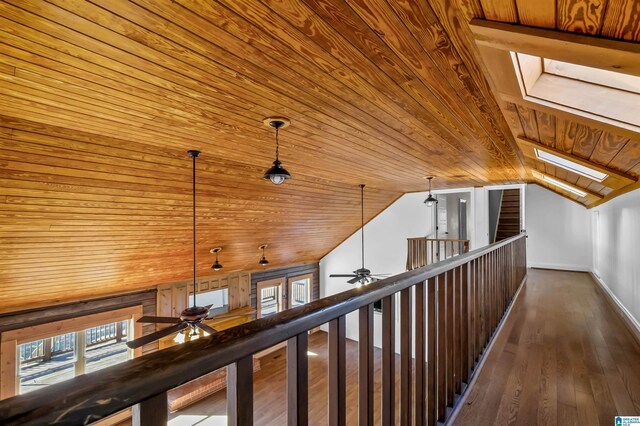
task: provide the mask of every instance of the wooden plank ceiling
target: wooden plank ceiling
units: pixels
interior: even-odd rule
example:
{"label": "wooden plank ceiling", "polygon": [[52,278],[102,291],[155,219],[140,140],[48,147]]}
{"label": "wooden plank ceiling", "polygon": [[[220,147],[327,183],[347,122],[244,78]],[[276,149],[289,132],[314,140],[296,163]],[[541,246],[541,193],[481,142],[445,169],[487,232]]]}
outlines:
{"label": "wooden plank ceiling", "polygon": [[[635,42],[640,42],[640,3],[635,0],[460,0],[461,7],[467,20],[475,18],[587,35],[597,37]],[[502,109],[515,137],[525,138],[559,150],[588,161],[595,165],[603,166],[636,179],[640,178],[640,134],[622,130],[618,132],[594,120],[572,119],[571,114],[557,112],[549,109],[535,108],[525,102],[518,104],[500,101]],[[529,170],[536,170],[605,197],[618,195],[612,189],[579,175],[540,161],[527,158],[526,162]],[[590,205],[589,200],[536,179],[535,182],[584,205]]]}
{"label": "wooden plank ceiling", "polygon": [[[201,149],[198,179],[198,275],[212,274],[210,248],[222,245],[220,260],[226,271],[256,269],[260,244],[270,244],[266,254],[274,267],[319,259],[359,227],[358,183],[367,183],[365,219],[370,219],[405,192],[426,189],[425,174],[437,175],[436,188],[526,180],[524,161],[476,60],[468,28],[462,27],[463,12],[449,1],[419,2],[401,0],[305,1],[69,0],[34,1],[7,0],[0,5],[0,311],[139,289],[169,281],[187,279],[191,276],[191,165],[186,149]],[[278,188],[260,177],[275,157],[273,134],[261,121],[272,115],[289,117],[293,124],[281,132],[281,160],[295,178]]]}

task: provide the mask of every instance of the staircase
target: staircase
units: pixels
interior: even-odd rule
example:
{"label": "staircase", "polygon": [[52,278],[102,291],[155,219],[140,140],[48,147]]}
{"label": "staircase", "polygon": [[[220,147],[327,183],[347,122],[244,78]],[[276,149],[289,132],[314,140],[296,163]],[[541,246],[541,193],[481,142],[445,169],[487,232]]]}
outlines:
{"label": "staircase", "polygon": [[496,230],[496,242],[500,241],[519,234],[520,232],[520,189],[509,189],[503,191],[502,199],[498,223]]}

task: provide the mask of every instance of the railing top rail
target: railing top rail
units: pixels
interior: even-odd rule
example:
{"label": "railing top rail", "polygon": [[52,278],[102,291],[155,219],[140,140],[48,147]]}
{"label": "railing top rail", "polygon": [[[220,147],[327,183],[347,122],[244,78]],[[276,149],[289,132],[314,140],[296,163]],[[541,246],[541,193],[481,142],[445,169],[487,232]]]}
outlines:
{"label": "railing top rail", "polygon": [[234,327],[195,341],[158,351],[94,373],[80,376],[46,388],[0,401],[0,424],[28,425],[33,424],[87,424],[148,399],[246,357],[391,295],[462,265],[524,237],[521,234],[485,247],[427,266],[393,276],[369,285],[342,292],[274,315]]}

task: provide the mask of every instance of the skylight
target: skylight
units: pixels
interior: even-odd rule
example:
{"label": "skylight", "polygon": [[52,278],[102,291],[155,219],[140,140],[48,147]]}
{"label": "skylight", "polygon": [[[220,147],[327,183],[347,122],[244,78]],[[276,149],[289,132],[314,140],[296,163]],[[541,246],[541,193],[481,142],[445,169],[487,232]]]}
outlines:
{"label": "skylight", "polygon": [[608,177],[608,175],[577,163],[545,151],[536,148],[535,150],[537,158],[548,163],[591,179],[598,182],[601,182]]}
{"label": "skylight", "polygon": [[608,87],[640,94],[640,77],[611,71],[605,70],[544,58],[543,64],[544,66],[543,72]]}
{"label": "skylight", "polygon": [[574,187],[570,185],[550,177],[546,175],[542,175],[542,179],[548,183],[552,184],[581,197],[586,197],[587,193]]}

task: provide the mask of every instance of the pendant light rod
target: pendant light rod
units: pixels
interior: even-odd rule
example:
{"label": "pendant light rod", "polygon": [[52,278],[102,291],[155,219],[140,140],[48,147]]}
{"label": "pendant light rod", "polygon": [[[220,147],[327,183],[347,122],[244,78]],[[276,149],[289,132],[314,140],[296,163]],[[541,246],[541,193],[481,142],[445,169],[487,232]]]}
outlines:
{"label": "pendant light rod", "polygon": [[364,260],[365,256],[364,241],[364,190],[365,186],[364,184],[360,184],[361,194],[361,249],[362,265],[362,269],[366,268],[364,267],[365,263]]}
{"label": "pendant light rod", "polygon": [[188,154],[192,159],[192,188],[193,210],[193,297],[193,306],[196,307],[197,306],[196,299],[196,287],[197,289],[196,280],[196,159],[200,154],[202,152],[195,150],[189,150]]}

